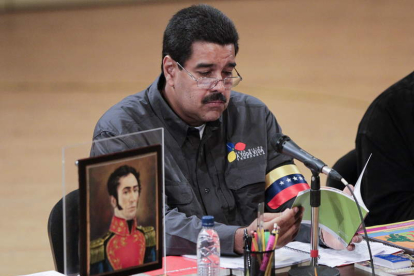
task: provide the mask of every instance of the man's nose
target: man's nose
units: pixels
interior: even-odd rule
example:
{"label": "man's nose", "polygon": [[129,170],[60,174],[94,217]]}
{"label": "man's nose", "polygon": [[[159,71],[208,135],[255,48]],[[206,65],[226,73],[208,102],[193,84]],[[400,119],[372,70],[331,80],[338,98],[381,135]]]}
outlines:
{"label": "man's nose", "polygon": [[135,201],[136,199],[136,195],[133,193],[131,193],[129,197],[130,202],[131,201]]}
{"label": "man's nose", "polygon": [[217,91],[223,93],[226,89],[224,85],[224,79],[220,79],[222,80],[218,80],[217,84],[212,88],[213,91]]}

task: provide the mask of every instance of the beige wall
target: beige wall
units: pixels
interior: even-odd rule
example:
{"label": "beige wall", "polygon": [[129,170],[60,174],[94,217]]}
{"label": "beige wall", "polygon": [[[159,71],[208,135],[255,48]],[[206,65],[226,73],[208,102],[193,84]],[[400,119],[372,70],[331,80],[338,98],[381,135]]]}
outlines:
{"label": "beige wall", "polygon": [[[61,197],[61,150],[63,146],[89,141],[95,124],[104,111],[125,96],[143,89],[159,74],[162,32],[172,14],[193,1],[164,1],[153,4],[148,3],[116,7],[38,11],[0,14],[0,197],[0,206],[4,214],[1,222],[0,275],[19,275],[54,269],[46,231],[47,218],[52,207]],[[264,101],[276,115],[285,132],[304,148],[330,164],[353,147],[357,125],[369,103],[383,90],[412,71],[414,62],[413,0],[331,1],[263,1],[207,1],[222,10],[234,20],[241,36],[238,68],[244,79],[237,90],[255,95]],[[310,172],[303,168],[306,177]]]}
{"label": "beige wall", "polygon": [[163,0],[58,0],[60,1],[52,0],[0,0],[0,12],[20,11],[24,10],[45,9],[65,8],[72,7],[98,6],[105,5],[127,3],[125,4],[133,3],[154,2]]}

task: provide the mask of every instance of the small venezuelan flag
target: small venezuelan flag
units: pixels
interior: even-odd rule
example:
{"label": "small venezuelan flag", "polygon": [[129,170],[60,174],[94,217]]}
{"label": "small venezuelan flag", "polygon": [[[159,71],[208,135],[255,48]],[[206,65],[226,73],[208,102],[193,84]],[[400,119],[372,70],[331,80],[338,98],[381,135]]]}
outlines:
{"label": "small venezuelan flag", "polygon": [[266,187],[265,196],[266,204],[272,209],[276,209],[283,204],[297,195],[299,192],[310,188],[302,174],[300,172],[296,165],[292,164],[288,164],[277,168],[273,170],[266,175]]}

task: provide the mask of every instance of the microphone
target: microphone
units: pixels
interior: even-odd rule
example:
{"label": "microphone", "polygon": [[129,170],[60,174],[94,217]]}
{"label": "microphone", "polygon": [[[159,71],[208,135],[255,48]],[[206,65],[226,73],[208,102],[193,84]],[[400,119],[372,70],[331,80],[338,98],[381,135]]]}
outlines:
{"label": "microphone", "polygon": [[291,157],[303,163],[307,167],[313,171],[319,172],[324,174],[336,180],[341,181],[344,185],[348,185],[348,183],[338,172],[331,168],[327,166],[324,162],[317,158],[313,156],[301,148],[292,140],[288,136],[278,133],[276,135],[276,142],[274,146],[276,151]]}

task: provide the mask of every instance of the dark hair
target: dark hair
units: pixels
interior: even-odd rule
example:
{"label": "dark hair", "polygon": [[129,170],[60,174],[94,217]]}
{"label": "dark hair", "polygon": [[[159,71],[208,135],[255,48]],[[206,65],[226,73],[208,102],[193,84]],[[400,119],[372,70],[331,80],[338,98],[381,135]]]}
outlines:
{"label": "dark hair", "polygon": [[118,196],[117,189],[120,183],[119,184],[119,179],[126,176],[130,174],[133,174],[137,180],[138,184],[138,189],[139,193],[141,192],[140,175],[133,167],[127,165],[123,165],[123,166],[117,168],[110,176],[107,183],[107,187],[109,195],[113,196],[116,200],[117,206],[120,211],[123,208],[119,205],[118,200]]}
{"label": "dark hair", "polygon": [[[164,32],[163,42],[162,59],[167,55],[184,66],[186,61],[192,56],[192,44],[198,41],[215,43],[221,45],[233,44],[235,49],[235,55],[238,51],[238,43],[239,37],[236,29],[232,21],[223,13],[217,9],[208,5],[203,4],[199,5],[194,5],[179,11],[171,18]],[[161,65],[162,74],[161,78],[163,82],[161,87],[163,88],[165,81],[162,64]]]}

